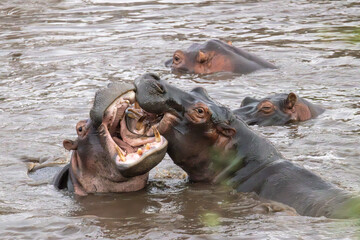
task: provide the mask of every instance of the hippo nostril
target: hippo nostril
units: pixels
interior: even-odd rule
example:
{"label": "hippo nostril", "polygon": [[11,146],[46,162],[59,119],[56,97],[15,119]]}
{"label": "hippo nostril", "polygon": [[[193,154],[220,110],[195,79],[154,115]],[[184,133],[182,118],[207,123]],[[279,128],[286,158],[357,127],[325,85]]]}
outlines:
{"label": "hippo nostril", "polygon": [[167,67],[171,67],[173,62],[173,61],[172,57],[170,60],[169,58],[166,62],[165,60],[165,66]]}
{"label": "hippo nostril", "polygon": [[245,121],[247,125],[256,125],[258,122],[254,120],[249,119],[247,120],[243,120]]}
{"label": "hippo nostril", "polygon": [[161,83],[156,82],[153,84],[155,88],[158,92],[162,94],[165,93],[165,89],[164,89],[163,85],[159,84]]}

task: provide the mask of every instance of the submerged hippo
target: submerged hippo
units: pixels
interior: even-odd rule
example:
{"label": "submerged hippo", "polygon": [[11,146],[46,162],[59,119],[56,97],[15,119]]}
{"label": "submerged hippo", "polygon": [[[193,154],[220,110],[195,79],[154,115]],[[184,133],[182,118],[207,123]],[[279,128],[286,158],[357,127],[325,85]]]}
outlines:
{"label": "submerged hippo", "polygon": [[[246,123],[234,116],[229,109],[214,102],[203,88],[198,87],[189,92],[185,92],[159,79],[156,75],[147,74],[135,80],[136,90],[136,98],[142,109],[162,117],[158,125],[159,132],[168,140],[168,153],[174,162],[188,173],[189,179],[194,182],[223,183],[229,184],[241,192],[256,192],[260,197],[284,203],[296,209],[299,214],[311,216],[323,216],[341,218],[360,215],[360,198],[353,198],[350,194],[322,179],[317,175],[285,159],[279,151],[266,139],[250,129]],[[350,208],[356,204],[356,208]]]}
{"label": "submerged hippo", "polygon": [[300,97],[293,93],[285,94],[277,94],[261,99],[260,100],[248,97],[244,98],[239,109],[234,110],[233,113],[243,119],[247,124],[252,125],[268,126],[271,125],[283,125],[288,123],[293,122],[305,121],[310,119],[315,118],[319,115],[324,112],[323,108],[317,105],[315,105]]}
{"label": "submerged hippo", "polygon": [[219,40],[210,40],[202,44],[194,43],[185,51],[178,50],[173,54],[173,58],[165,62],[166,67],[171,67],[174,72],[187,73],[205,74],[219,72],[231,72],[245,74],[261,69],[268,68],[275,69],[276,66],[259,57],[231,45],[233,44],[223,42]]}
{"label": "submerged hippo", "polygon": [[[147,120],[138,118],[144,114],[135,101],[134,85],[123,83],[121,84],[111,84],[105,89],[98,91],[95,97],[94,104],[90,112],[90,119],[81,121],[76,125],[77,137],[76,141],[64,140],[63,145],[68,150],[73,150],[70,163],[55,177],[54,185],[59,189],[67,189],[78,195],[86,195],[87,193],[104,192],[125,192],[136,191],[145,187],[148,177],[148,172],[160,162],[166,153],[167,145],[166,139],[159,134],[156,128],[149,128],[151,120],[151,116],[147,116]],[[141,121],[146,122],[139,127],[135,124]]]}

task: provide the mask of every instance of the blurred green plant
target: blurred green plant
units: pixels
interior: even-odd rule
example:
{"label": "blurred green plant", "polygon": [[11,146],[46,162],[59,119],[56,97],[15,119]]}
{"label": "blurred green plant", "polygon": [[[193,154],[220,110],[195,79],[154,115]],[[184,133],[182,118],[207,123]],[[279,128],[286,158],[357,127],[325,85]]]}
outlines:
{"label": "blurred green plant", "polygon": [[216,173],[216,177],[213,180],[214,182],[224,184],[226,185],[227,183],[228,178],[235,172],[240,169],[243,163],[243,159],[239,154],[238,152],[230,150],[226,151],[223,151],[223,149],[215,147],[214,146],[211,150],[211,167],[214,171]]}
{"label": "blurred green plant", "polygon": [[206,212],[200,215],[200,219],[203,224],[208,227],[214,227],[220,225],[220,218],[219,214],[212,212]]}
{"label": "blurred green plant", "polygon": [[351,36],[349,36],[348,41],[356,43],[360,42],[360,27],[358,27],[354,29]]}
{"label": "blurred green plant", "polygon": [[358,219],[360,224],[360,197],[353,197],[345,202],[340,208],[335,211],[335,215],[341,218],[347,218]]}
{"label": "blurred green plant", "polygon": [[356,26],[352,27],[341,27],[325,28],[318,31],[319,32],[321,37],[325,39],[328,39],[339,40],[351,43],[356,44],[360,42],[360,26],[354,27]]}

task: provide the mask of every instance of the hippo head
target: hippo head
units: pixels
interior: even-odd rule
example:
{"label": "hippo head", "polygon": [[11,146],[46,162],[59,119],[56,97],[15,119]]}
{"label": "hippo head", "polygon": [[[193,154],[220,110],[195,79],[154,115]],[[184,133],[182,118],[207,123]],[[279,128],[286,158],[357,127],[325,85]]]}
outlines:
{"label": "hippo head", "polygon": [[189,73],[206,74],[220,72],[249,73],[262,68],[276,68],[274,65],[261,58],[238,48],[232,46],[231,42],[227,43],[217,40],[210,40],[202,44],[194,43],[186,51],[178,50],[173,54],[173,58],[166,61],[164,66],[171,67],[173,72],[180,73]]}
{"label": "hippo head", "polygon": [[188,173],[190,180],[195,181],[213,181],[215,177],[223,167],[218,164],[228,165],[232,160],[231,154],[237,154],[231,151],[234,149],[234,139],[236,132],[233,124],[236,118],[229,109],[220,105],[211,100],[204,88],[198,87],[187,93],[159,79],[156,75],[151,74],[147,74],[135,80],[136,92],[136,98],[141,108],[148,112],[155,114],[161,117],[158,127],[159,131],[168,141],[168,153],[174,162]]}
{"label": "hippo head", "polygon": [[324,109],[309,102],[293,93],[287,94],[278,94],[267,97],[260,100],[248,97],[244,98],[239,109],[234,110],[234,114],[244,120],[247,124],[252,125],[268,126],[271,125],[283,125],[288,123],[293,122],[305,121],[316,117],[324,111]]}
{"label": "hippo head", "polygon": [[64,140],[63,144],[66,149],[73,151],[69,168],[69,175],[72,183],[74,192],[79,195],[86,195],[87,193],[102,192],[124,192],[135,191],[143,188],[146,184],[148,176],[148,172],[160,162],[166,153],[167,145],[166,139],[160,135],[156,128],[151,126],[154,119],[149,113],[144,119],[145,113],[138,106],[135,100],[134,86],[125,83],[112,84],[96,93],[93,106],[90,112],[90,119],[78,122],[76,126],[77,137],[76,141]]}

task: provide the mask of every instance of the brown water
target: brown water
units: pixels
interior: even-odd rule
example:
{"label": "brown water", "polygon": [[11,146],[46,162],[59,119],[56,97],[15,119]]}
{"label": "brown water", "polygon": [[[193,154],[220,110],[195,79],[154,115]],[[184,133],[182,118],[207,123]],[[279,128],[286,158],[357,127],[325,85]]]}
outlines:
{"label": "brown water", "polygon": [[[259,201],[252,194],[235,194],[224,188],[197,184],[189,184],[181,177],[181,171],[167,158],[152,172],[148,189],[136,193],[93,195],[83,198],[78,198],[56,190],[49,184],[37,185],[26,175],[26,166],[21,160],[22,156],[46,159],[68,158],[69,154],[62,147],[62,139],[75,137],[75,123],[87,117],[95,91],[110,82],[120,79],[131,81],[145,72],[154,72],[183,89],[202,86],[218,101],[232,108],[238,107],[242,98],[246,96],[262,97],[273,93],[293,91],[315,103],[321,104],[328,110],[317,119],[296,125],[281,127],[253,127],[272,141],[287,158],[319,174],[329,181],[351,192],[359,192],[360,152],[360,7],[359,1],[281,1],[237,1],[233,0],[213,1],[190,0],[184,1],[164,0],[155,1],[77,0],[1,0],[0,5],[0,225],[0,239],[356,239],[360,238],[359,220],[339,220],[294,216],[288,211],[273,210],[276,206]],[[192,42],[202,42],[212,38],[230,40],[235,45],[265,58],[279,66],[279,70],[266,70],[247,75],[217,74],[203,76],[193,75],[177,76],[170,73],[163,63],[176,49],[187,48]],[[164,171],[170,171],[169,179]]]}

